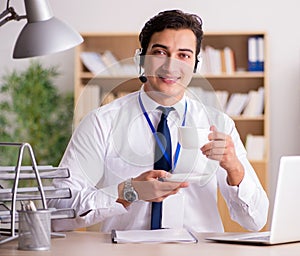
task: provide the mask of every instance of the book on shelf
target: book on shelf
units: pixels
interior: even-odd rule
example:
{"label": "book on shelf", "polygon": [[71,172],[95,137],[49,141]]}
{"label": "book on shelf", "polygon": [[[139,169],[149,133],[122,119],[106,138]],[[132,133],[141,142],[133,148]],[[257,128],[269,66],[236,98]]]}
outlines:
{"label": "book on shelf", "polygon": [[216,92],[220,102],[221,102],[220,98],[223,97],[222,104],[220,104],[224,106],[225,111],[228,115],[235,116],[241,115],[245,117],[257,117],[262,115],[264,111],[264,88],[262,87],[258,88],[258,90],[251,90],[247,93],[232,93],[229,98],[226,104],[225,99],[228,98],[228,95],[219,96],[220,92]]}
{"label": "book on shelf", "polygon": [[120,70],[122,69],[121,65],[111,51],[107,50],[106,50],[102,53],[101,58],[102,56],[102,60],[105,64],[107,69],[110,74],[115,76],[120,74]]}
{"label": "book on shelf", "polygon": [[257,90],[250,90],[248,94],[249,94],[249,99],[247,105],[246,105],[242,115],[245,116],[249,117],[253,117],[258,116],[263,114],[264,108],[264,89],[265,88],[261,87]]}
{"label": "book on shelf", "polygon": [[226,74],[230,74],[234,73],[235,69],[235,59],[233,50],[229,47],[226,47],[222,50],[224,54],[224,63],[225,67],[224,69]]}
{"label": "book on shelf", "polygon": [[248,71],[264,71],[264,38],[261,36],[252,36],[248,38]]}
{"label": "book on shelf", "polygon": [[82,62],[87,69],[95,75],[99,74],[100,73],[105,73],[106,71],[106,65],[103,61],[101,55],[101,54],[94,52],[81,52],[80,55]]}
{"label": "book on shelf", "polygon": [[248,93],[232,93],[230,97],[226,106],[226,110],[225,111],[228,115],[235,116],[241,115],[248,101],[249,96]]}
{"label": "book on shelf", "polygon": [[119,61],[112,52],[106,49],[102,54],[95,52],[89,52],[85,51],[80,53],[80,57],[84,66],[91,72],[94,74],[92,75],[115,76],[127,75],[131,76],[134,75],[138,75],[138,69],[132,60],[128,59]]}
{"label": "book on shelf", "polygon": [[234,53],[232,49],[231,48],[227,46],[222,49],[217,49],[209,45],[208,45],[203,49],[201,49],[201,55],[203,63],[202,62],[200,73],[203,74],[211,74],[218,75],[223,73],[228,74],[232,74],[235,70],[235,62]]}
{"label": "book on shelf", "polygon": [[264,38],[260,36],[261,37],[257,37],[257,41],[258,53],[258,67],[259,71],[264,71]]}
{"label": "book on shelf", "polygon": [[213,74],[221,74],[222,72],[221,58],[221,54],[220,50],[214,48],[214,47],[207,45],[204,50],[203,52],[204,58],[204,62],[206,65],[206,73]]}
{"label": "book on shelf", "polygon": [[188,87],[186,92],[188,96],[196,100],[201,101],[204,105],[214,107],[223,111],[227,114],[233,116],[237,116],[241,115],[245,117],[256,117],[262,115],[264,111],[264,89],[265,88],[261,87],[257,90],[251,90],[247,93],[232,93],[230,96],[228,91],[224,90],[206,90],[201,87],[195,86]]}
{"label": "book on shelf", "polygon": [[256,135],[248,134],[246,138],[245,149],[246,147],[247,154],[247,158],[250,160],[263,160],[265,157],[265,137],[262,135]]}

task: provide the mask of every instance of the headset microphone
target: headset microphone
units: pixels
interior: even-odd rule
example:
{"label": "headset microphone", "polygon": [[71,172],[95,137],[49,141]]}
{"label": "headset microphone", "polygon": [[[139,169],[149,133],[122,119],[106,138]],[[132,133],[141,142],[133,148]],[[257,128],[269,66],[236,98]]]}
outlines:
{"label": "headset microphone", "polygon": [[140,77],[139,75],[139,79],[142,83],[146,83],[147,81],[147,77],[143,75],[141,75]]}

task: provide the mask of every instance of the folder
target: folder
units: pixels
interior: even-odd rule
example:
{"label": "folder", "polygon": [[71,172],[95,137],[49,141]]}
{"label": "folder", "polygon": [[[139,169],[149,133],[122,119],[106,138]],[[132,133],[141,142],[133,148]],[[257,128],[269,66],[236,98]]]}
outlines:
{"label": "folder", "polygon": [[248,71],[253,71],[260,72],[264,71],[264,38],[261,36],[253,36],[248,38]]}

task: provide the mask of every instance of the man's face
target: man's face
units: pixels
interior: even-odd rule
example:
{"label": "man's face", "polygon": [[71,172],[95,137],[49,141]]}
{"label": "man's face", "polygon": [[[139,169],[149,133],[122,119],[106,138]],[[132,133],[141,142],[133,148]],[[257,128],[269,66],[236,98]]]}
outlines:
{"label": "man's face", "polygon": [[168,105],[172,105],[182,98],[186,87],[190,82],[193,75],[193,71],[195,63],[196,42],[196,38],[194,34],[191,30],[187,29],[173,30],[175,29],[166,29],[162,31],[154,33],[152,36],[147,49],[144,64],[145,76],[147,77],[147,81],[144,86],[145,91],[155,100],[161,104]]}

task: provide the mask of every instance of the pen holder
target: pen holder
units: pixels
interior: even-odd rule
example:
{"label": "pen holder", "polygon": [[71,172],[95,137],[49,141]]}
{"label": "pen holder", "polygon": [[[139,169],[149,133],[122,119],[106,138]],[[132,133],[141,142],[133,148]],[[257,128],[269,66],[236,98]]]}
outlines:
{"label": "pen holder", "polygon": [[51,212],[48,210],[39,210],[35,211],[18,211],[19,217],[19,227],[18,248],[20,250],[50,250],[51,244]]}

